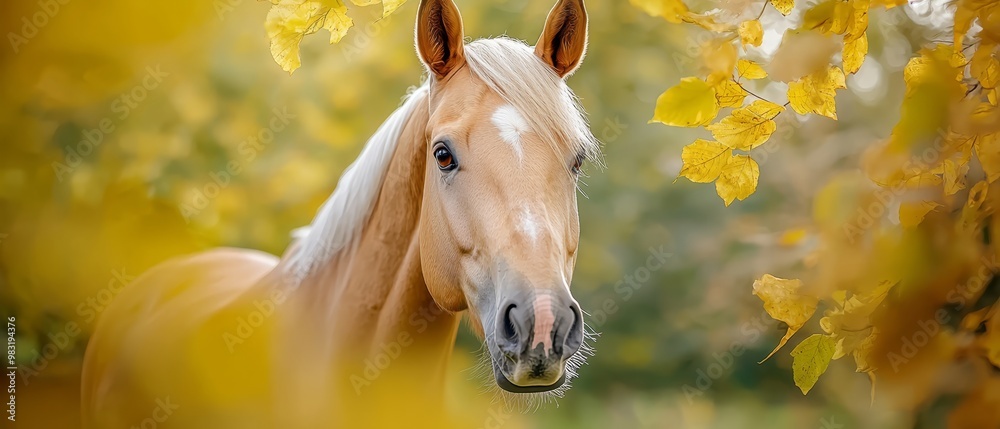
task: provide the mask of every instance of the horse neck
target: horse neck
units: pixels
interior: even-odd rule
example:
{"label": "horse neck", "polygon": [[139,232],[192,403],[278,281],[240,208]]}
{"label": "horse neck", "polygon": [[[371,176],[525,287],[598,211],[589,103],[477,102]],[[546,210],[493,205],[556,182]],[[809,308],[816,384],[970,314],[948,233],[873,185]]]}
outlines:
{"label": "horse neck", "polygon": [[355,365],[389,356],[398,372],[406,374],[402,367],[419,366],[419,372],[425,379],[416,381],[425,387],[440,383],[457,334],[459,315],[447,313],[434,302],[427,289],[421,268],[418,239],[424,171],[426,164],[424,131],[429,117],[427,99],[420,100],[404,126],[381,187],[377,201],[366,225],[356,241],[320,267],[303,281],[294,294],[304,315],[313,323],[321,342],[329,345],[329,353],[342,360],[346,352],[355,352]]}

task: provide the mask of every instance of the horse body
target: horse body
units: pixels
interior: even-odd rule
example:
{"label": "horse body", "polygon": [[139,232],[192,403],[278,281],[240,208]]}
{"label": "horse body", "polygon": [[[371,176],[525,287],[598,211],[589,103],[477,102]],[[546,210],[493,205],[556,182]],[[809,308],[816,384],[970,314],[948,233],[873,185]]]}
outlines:
{"label": "horse body", "polygon": [[[147,418],[161,416],[168,427],[313,427],[317,421],[345,424],[363,419],[367,424],[407,386],[423,393],[408,406],[422,410],[423,419],[441,405],[444,373],[458,327],[459,315],[442,310],[431,298],[423,281],[415,233],[419,212],[424,158],[419,144],[399,144],[388,166],[394,173],[385,178],[368,222],[359,236],[305,279],[296,280],[290,259],[303,248],[294,243],[281,260],[265,253],[241,249],[217,249],[168,261],[139,276],[105,313],[89,344],[83,389],[85,420],[98,427],[138,425]],[[365,363],[388,347],[401,349],[389,367],[372,376]],[[407,142],[427,121],[426,108],[417,107],[408,118],[400,137]],[[409,417],[383,413],[384,423],[405,423]],[[442,420],[433,418],[421,424],[438,425]],[[176,413],[156,412],[176,405]],[[420,93],[414,103],[426,100]]]}
{"label": "horse body", "polygon": [[[229,327],[219,320],[243,307],[241,300],[256,282],[276,266],[278,258],[258,252],[238,249],[219,249],[168,261],[149,270],[138,278],[116,298],[114,305],[106,309],[88,345],[83,376],[83,399],[84,421],[96,427],[120,427],[141,426],[141,422],[149,417],[174,420],[173,405],[179,403],[193,403],[194,393],[222,379],[229,378],[222,386],[240,386],[230,382],[240,374],[213,371],[201,364],[200,359],[224,359],[218,368],[231,370],[247,366],[234,364],[253,356],[246,354],[227,354],[219,347],[226,348],[222,335]],[[196,399],[200,405],[209,408],[220,405],[211,401],[213,394]],[[153,416],[157,408],[167,408]]]}
{"label": "horse body", "polygon": [[505,395],[544,399],[567,389],[581,358],[577,351],[584,342],[581,311],[568,292],[579,234],[575,195],[579,163],[597,149],[576,103],[562,79],[580,63],[586,38],[586,16],[581,1],[559,0],[535,49],[508,39],[484,39],[464,46],[460,15],[451,0],[421,1],[417,24],[417,47],[432,76],[374,134],[305,233],[279,258],[251,250],[219,249],[171,260],[147,271],[126,288],[102,315],[85,355],[82,395],[85,424],[95,427],[143,426],[149,419],[159,427],[303,427],[440,426],[452,424],[443,405],[444,382],[462,311],[469,310],[472,329],[485,340],[485,367]]}

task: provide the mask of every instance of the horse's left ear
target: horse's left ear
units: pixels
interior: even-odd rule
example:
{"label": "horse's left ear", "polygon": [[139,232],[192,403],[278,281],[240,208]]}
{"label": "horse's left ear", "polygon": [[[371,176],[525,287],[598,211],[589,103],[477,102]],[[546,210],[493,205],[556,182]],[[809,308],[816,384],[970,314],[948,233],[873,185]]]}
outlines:
{"label": "horse's left ear", "polygon": [[559,0],[549,13],[541,35],[535,46],[535,54],[552,67],[560,77],[565,77],[575,71],[584,57],[587,45],[587,16],[583,0]]}
{"label": "horse's left ear", "polygon": [[422,60],[430,71],[439,79],[443,79],[452,71],[456,69],[464,63],[464,37],[462,19],[458,9],[452,0],[422,0],[419,6],[415,34],[416,48]]}

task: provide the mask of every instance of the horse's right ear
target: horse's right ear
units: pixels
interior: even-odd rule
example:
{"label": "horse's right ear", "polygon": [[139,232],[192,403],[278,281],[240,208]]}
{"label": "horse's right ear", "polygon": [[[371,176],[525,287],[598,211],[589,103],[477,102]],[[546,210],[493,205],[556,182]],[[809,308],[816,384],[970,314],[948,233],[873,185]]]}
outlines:
{"label": "horse's right ear", "polygon": [[458,9],[452,0],[422,0],[419,6],[416,25],[416,47],[420,57],[429,70],[435,75],[437,79],[442,79],[464,63],[464,37],[462,20]]}

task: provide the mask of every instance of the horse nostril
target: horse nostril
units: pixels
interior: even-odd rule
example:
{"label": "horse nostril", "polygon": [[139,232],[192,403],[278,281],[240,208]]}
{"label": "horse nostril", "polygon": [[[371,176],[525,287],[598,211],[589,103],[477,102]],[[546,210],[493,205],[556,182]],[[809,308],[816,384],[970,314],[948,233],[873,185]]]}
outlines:
{"label": "horse nostril", "polygon": [[578,351],[582,345],[583,339],[583,325],[582,312],[576,304],[569,305],[572,313],[573,322],[567,335],[565,344],[564,355],[567,357],[572,355]]}
{"label": "horse nostril", "polygon": [[512,319],[512,313],[516,306],[515,304],[510,304],[504,312],[503,322],[503,326],[502,330],[504,339],[516,344],[518,335],[514,322]]}

